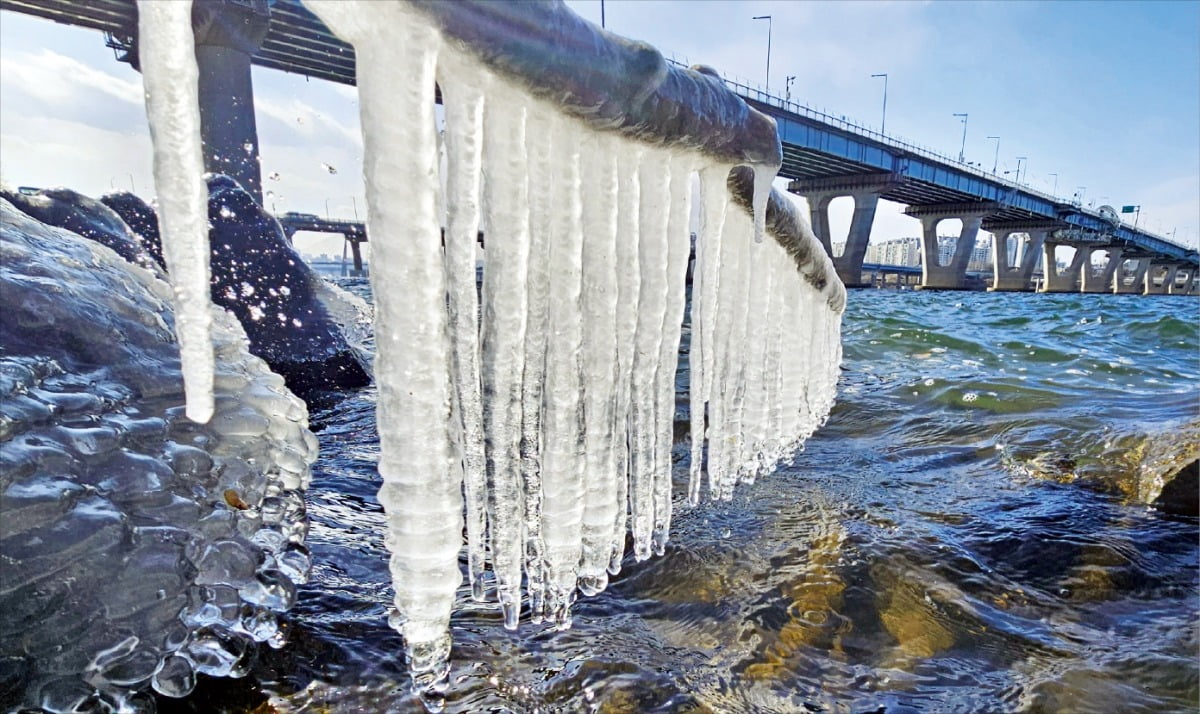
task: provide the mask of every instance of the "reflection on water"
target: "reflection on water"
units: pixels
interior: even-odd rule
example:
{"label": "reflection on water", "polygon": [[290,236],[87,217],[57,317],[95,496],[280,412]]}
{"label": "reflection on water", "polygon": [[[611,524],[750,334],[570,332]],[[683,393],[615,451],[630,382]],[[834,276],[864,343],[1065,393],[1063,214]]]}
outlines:
{"label": "reflection on water", "polygon": [[[1194,712],[1200,699],[1197,519],[1150,508],[1165,479],[1198,457],[1200,442],[1197,311],[1194,299],[1105,296],[855,292],[845,322],[845,363],[838,406],[795,464],[740,490],[733,501],[688,509],[680,497],[668,554],[638,565],[629,559],[606,593],[577,602],[573,628],[563,633],[525,623],[516,635],[503,631],[498,613],[461,595],[455,635],[450,711],[743,712],[849,711],[927,712]],[[422,710],[408,695],[399,638],[385,623],[390,587],[375,473],[374,395],[368,390],[314,416],[323,450],[309,495],[314,572],[290,617],[291,643],[279,652],[264,649],[246,681],[210,683],[185,703],[161,703],[164,710],[376,712]],[[687,444],[676,444],[676,494],[685,492]],[[341,282],[365,295],[365,281]]]}

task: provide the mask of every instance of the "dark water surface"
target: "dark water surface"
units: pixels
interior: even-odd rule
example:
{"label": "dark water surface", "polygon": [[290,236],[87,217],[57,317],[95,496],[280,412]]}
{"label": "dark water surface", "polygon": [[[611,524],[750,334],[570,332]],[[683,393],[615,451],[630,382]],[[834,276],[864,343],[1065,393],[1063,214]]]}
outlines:
{"label": "dark water surface", "polygon": [[[563,633],[525,623],[516,635],[503,630],[498,610],[471,603],[464,588],[453,623],[455,646],[447,711],[750,712],[1196,712],[1200,698],[1198,520],[1147,507],[1160,479],[1196,459],[1200,448],[1200,300],[1176,297],[924,293],[853,290],[844,324],[845,360],[838,405],[795,464],[738,491],[733,501],[689,508],[681,501],[687,470],[687,444],[676,444],[676,515],[667,555],[640,564],[629,559],[606,593],[577,601],[573,628]],[[364,391],[313,417],[322,451],[308,495],[314,572],[290,617],[290,643],[279,652],[264,648],[246,680],[206,683],[178,709],[339,712],[422,711],[408,693],[399,637],[385,623],[391,595],[375,466],[374,391]],[[365,296],[365,280],[341,279],[339,283]],[[680,392],[680,419],[686,419],[686,389]]]}

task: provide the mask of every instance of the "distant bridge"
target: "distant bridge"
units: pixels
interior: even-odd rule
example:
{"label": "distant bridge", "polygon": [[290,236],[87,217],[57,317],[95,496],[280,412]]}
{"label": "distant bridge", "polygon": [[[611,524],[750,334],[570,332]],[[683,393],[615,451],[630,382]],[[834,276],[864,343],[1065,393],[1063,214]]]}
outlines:
{"label": "distant bridge", "polygon": [[342,235],[352,252],[354,270],[353,275],[362,275],[364,269],[360,243],[367,242],[367,231],[365,223],[354,220],[321,218],[315,214],[288,212],[276,217],[290,243],[294,234],[300,231],[338,234]]}
{"label": "distant bridge", "polygon": [[[1056,266],[1055,249],[1062,244],[1075,247],[1075,257],[1066,271],[1049,270],[1039,289],[1049,291],[1122,292],[1189,292],[1198,290],[1200,255],[1153,232],[1123,224],[1112,211],[1094,210],[1031,189],[963,163],[780,98],[760,89],[726,79],[726,84],[778,123],[784,159],[780,176],[792,180],[788,189],[808,199],[814,231],[830,254],[843,281],[850,286],[863,284],[863,262],[879,198],[907,204],[905,213],[921,221],[923,229],[921,287],[947,289],[968,288],[966,265],[980,228],[993,233],[993,254],[998,258],[992,278],[992,290],[1030,290],[1037,265]],[[251,63],[350,85],[356,84],[354,48],[336,37],[298,0],[204,0],[195,4],[194,17],[206,169],[230,174],[262,201],[254,113],[244,109],[252,104]],[[120,59],[138,66],[136,0],[0,0],[0,8],[103,31]],[[828,211],[831,200],[844,195],[854,198],[855,208],[844,254],[832,256]],[[953,257],[946,266],[938,263],[937,224],[946,219],[960,219],[963,225]],[[1019,241],[1016,264],[1005,265],[1010,235]],[[1097,269],[1091,256],[1103,250],[1107,261]],[[357,240],[344,233],[357,252],[366,231]]]}

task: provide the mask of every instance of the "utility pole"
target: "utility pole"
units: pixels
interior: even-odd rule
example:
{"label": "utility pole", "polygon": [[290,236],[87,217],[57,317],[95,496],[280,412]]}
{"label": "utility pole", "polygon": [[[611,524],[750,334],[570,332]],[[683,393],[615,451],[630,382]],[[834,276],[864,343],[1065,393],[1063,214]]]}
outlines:
{"label": "utility pole", "polygon": [[888,77],[887,73],[871,74],[871,78],[878,78],[882,77],[884,80],[883,102],[881,127],[880,134],[886,134],[886,117],[887,97]]}
{"label": "utility pole", "polygon": [[968,113],[954,113],[953,116],[962,118],[963,130],[962,141],[960,149],[960,153],[957,160],[962,164],[965,160],[965,142],[967,131]]}
{"label": "utility pole", "polygon": [[994,176],[997,172],[998,162],[998,153],[1000,142],[1000,136],[988,136],[987,139],[995,139],[996,141],[994,160],[993,171]]}
{"label": "utility pole", "polygon": [[764,15],[762,16],[755,16],[751,19],[757,20],[764,19],[768,19],[768,43],[767,52],[765,88],[769,91],[769,75],[770,63],[772,27],[773,23],[771,15]]}

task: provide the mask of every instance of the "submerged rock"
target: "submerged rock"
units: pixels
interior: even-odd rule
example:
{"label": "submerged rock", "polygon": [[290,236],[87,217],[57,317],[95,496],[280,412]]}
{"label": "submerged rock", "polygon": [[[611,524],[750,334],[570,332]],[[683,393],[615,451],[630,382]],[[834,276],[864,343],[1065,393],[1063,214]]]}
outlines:
{"label": "submerged rock", "polygon": [[245,672],[255,641],[283,645],[275,617],[293,604],[297,584],[306,582],[310,558],[303,544],[307,530],[303,494],[317,449],[304,405],[263,362],[246,351],[243,329],[224,310],[214,309],[216,415],[203,426],[187,419],[170,303],[171,288],[151,271],[135,266],[104,245],[38,221],[0,200],[0,469],[0,710],[39,708],[49,711],[125,710],[150,688],[172,698],[187,695],[199,674],[237,677]]}

